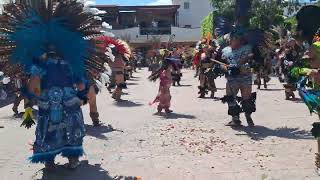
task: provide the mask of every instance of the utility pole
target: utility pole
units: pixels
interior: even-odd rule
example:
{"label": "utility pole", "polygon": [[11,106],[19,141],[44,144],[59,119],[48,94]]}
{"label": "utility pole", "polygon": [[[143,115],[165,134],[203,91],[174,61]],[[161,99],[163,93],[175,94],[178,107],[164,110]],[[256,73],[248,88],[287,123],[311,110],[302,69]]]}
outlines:
{"label": "utility pole", "polygon": [[236,25],[245,26],[249,25],[250,15],[250,13],[252,5],[252,0],[235,0],[236,2],[235,17],[236,15]]}

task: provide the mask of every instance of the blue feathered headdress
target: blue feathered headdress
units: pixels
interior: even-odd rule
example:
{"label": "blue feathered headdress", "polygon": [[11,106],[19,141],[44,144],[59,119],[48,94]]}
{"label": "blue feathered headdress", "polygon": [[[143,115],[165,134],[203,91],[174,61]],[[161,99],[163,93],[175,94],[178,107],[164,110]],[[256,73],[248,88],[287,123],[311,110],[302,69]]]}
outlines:
{"label": "blue feathered headdress", "polygon": [[94,75],[96,71],[102,71],[104,61],[97,50],[95,37],[101,35],[97,20],[95,20],[94,15],[83,11],[83,5],[74,0],[59,3],[54,6],[51,0],[47,4],[42,0],[39,7],[30,7],[27,2],[7,4],[4,8],[4,12],[0,19],[1,28],[0,29],[0,55],[1,55],[12,62],[20,64],[27,68],[33,64],[35,59],[48,52],[47,45],[53,45],[56,49],[57,53],[63,59],[69,63],[75,76],[83,76],[86,69],[89,75]]}

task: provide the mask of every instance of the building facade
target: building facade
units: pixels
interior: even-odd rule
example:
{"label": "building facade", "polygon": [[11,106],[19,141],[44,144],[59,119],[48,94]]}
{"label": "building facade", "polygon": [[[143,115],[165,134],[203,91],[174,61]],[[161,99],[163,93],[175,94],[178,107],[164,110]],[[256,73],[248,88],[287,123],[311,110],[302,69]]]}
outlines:
{"label": "building facade", "polygon": [[178,10],[180,7],[180,5],[171,5],[149,6],[126,6],[104,5],[98,5],[94,7],[106,12],[102,17],[103,21],[109,23],[112,27],[111,31],[117,38],[121,38],[126,40],[130,42],[130,44],[136,47],[144,46],[154,39],[158,39],[164,44],[169,41],[177,43],[188,44],[195,44],[200,38],[200,28],[187,28],[179,26],[179,14]]}
{"label": "building facade", "polygon": [[179,5],[180,7],[178,10],[178,25],[179,27],[192,28],[200,28],[202,20],[211,12],[213,11],[212,5],[210,4],[209,0],[172,0],[172,4],[175,5]]}

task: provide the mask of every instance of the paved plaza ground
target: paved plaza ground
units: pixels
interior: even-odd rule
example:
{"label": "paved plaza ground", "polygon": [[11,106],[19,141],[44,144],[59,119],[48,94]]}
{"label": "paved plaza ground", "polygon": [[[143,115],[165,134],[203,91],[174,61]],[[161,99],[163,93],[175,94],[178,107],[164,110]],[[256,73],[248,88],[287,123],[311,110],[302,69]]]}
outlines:
{"label": "paved plaza ground", "polygon": [[[98,97],[98,103],[101,119],[106,125],[95,129],[91,124],[89,116],[88,107],[84,107],[84,114],[86,122],[87,134],[84,143],[86,154],[82,159],[82,164],[77,170],[71,171],[66,170],[61,166],[67,161],[58,157],[57,162],[61,165],[52,172],[43,171],[43,165],[32,165],[27,162],[27,157],[31,155],[28,143],[34,139],[34,128],[27,130],[20,127],[21,120],[12,118],[11,106],[7,106],[0,109],[0,126],[4,126],[0,131],[0,180],[94,180],[127,179],[158,180],[313,180],[320,179],[314,172],[314,159],[316,150],[316,142],[310,133],[311,126],[317,119],[316,115],[311,116],[302,101],[285,101],[283,87],[274,77],[270,83],[269,89],[258,91],[257,112],[253,116],[256,124],[255,128],[248,128],[243,120],[244,128],[234,129],[224,126],[230,119],[227,115],[227,105],[213,99],[197,99],[197,79],[193,78],[194,72],[190,70],[185,70],[181,87],[172,87],[172,107],[174,113],[166,117],[153,116],[157,108],[147,104],[157,95],[158,83],[149,82],[146,77],[149,73],[144,69],[135,74],[135,78],[128,81],[129,90],[125,90],[124,102],[115,103],[106,89]],[[225,78],[217,79],[217,85],[219,89],[217,96],[222,97],[225,93]]]}

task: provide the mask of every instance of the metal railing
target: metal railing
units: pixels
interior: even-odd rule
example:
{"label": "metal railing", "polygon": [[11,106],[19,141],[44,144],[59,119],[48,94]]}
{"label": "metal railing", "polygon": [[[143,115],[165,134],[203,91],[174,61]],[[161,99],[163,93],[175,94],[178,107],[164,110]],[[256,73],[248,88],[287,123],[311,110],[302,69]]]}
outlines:
{"label": "metal railing", "polygon": [[171,27],[140,27],[140,35],[171,35]]}

